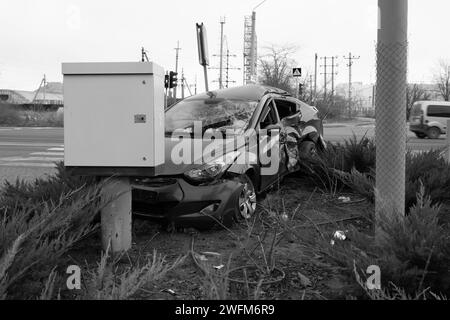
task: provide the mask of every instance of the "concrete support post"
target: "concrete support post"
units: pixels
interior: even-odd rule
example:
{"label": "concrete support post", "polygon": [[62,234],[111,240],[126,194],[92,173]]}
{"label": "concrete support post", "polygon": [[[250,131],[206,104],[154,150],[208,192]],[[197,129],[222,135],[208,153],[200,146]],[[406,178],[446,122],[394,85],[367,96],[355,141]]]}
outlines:
{"label": "concrete support post", "polygon": [[104,251],[108,246],[111,241],[111,245],[110,249],[112,253],[117,253],[129,250],[131,248],[132,238],[132,227],[131,208],[132,200],[130,179],[126,177],[108,179],[102,191],[102,196],[109,203],[101,210],[101,222],[102,244]]}
{"label": "concrete support post", "polygon": [[449,164],[450,164],[450,120],[447,120],[446,135],[446,159]]}
{"label": "concrete support post", "polygon": [[406,139],[406,107],[407,63],[407,52],[408,48],[407,37],[407,22],[408,0],[378,0],[379,12],[379,19],[377,53],[376,129],[376,201],[375,206],[377,221],[381,212],[404,216],[405,210],[405,161]]}

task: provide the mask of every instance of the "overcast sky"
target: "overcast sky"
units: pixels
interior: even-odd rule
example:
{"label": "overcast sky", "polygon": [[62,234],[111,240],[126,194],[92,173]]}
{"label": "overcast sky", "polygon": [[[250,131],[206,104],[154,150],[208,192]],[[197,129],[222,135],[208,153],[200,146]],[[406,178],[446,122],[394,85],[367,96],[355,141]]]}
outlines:
{"label": "overcast sky", "polygon": [[[173,0],[169,1],[129,0],[125,1],[99,0],[0,0],[0,88],[31,90],[37,89],[43,75],[47,74],[47,81],[62,81],[61,62],[94,61],[136,61],[140,59],[140,49],[143,45],[149,52],[149,59],[170,70],[175,68],[175,48],[178,39],[181,46],[179,67],[184,69],[187,80],[193,84],[196,76],[201,91],[203,74],[197,55],[195,22],[204,22],[207,28],[210,58],[212,65],[218,65],[218,60],[211,55],[219,52],[220,28],[219,20],[222,15],[226,17],[225,31],[230,52],[238,56],[230,60],[233,66],[242,67],[243,33],[244,19],[261,0]],[[272,44],[298,46],[298,51],[294,58],[305,71],[313,69],[315,51],[321,56],[335,55],[340,57],[336,83],[347,83],[348,73],[345,61],[342,57],[350,52],[361,57],[354,65],[353,80],[371,84],[375,79],[375,53],[377,18],[377,0],[268,0],[256,10],[257,16],[258,53],[264,53],[263,47]],[[438,60],[450,58],[450,41],[446,40],[450,7],[450,0],[409,0],[409,81],[414,82],[429,82]],[[233,71],[230,77],[242,85],[242,71]],[[210,70],[210,80],[217,79],[217,71]]]}

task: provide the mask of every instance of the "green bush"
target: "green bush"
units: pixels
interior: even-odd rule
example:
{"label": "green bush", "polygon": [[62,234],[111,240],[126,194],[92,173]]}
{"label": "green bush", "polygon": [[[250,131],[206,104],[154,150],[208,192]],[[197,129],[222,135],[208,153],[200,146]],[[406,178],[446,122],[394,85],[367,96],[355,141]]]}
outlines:
{"label": "green bush", "polygon": [[36,297],[42,289],[42,279],[46,278],[58,264],[62,255],[68,251],[75,244],[90,234],[97,228],[93,221],[100,209],[105,205],[100,196],[100,186],[91,186],[62,194],[58,201],[29,202],[11,209],[7,208],[0,210],[0,218],[2,222],[0,226],[0,298],[14,298],[27,299]]}
{"label": "green bush", "polygon": [[9,126],[13,126],[22,125],[24,121],[24,120],[21,116],[19,111],[13,106],[8,104],[4,104],[0,103],[0,125]]}
{"label": "green bush", "polygon": [[429,194],[433,203],[441,203],[446,201],[450,201],[450,166],[440,154],[440,150],[433,150],[431,151],[415,154],[408,152],[406,158],[406,207],[409,208],[415,203],[415,195],[420,189],[421,184],[423,184],[425,188],[425,192]]}
{"label": "green bush", "polygon": [[62,196],[78,189],[95,184],[95,179],[91,177],[72,176],[65,169],[63,162],[58,162],[55,175],[44,178],[38,178],[30,182],[18,179],[13,183],[5,181],[2,189],[0,189],[0,209],[10,212],[17,210],[23,210],[34,207],[43,202],[54,203],[58,202]]}
{"label": "green bush", "polygon": [[[346,187],[357,193],[362,195],[373,201],[374,197],[373,190],[375,186],[375,169],[376,147],[373,141],[364,136],[359,141],[355,135],[343,143],[329,144],[319,159],[303,159],[300,173],[316,186],[331,192],[331,185],[336,190]],[[450,166],[441,155],[441,150],[433,150],[420,153],[406,152],[406,175],[405,179],[406,187],[405,204],[407,209],[416,203],[416,195],[422,182],[425,187],[426,193],[430,195],[432,203],[441,203],[450,200]]]}
{"label": "green bush", "polygon": [[59,162],[56,175],[48,178],[37,179],[33,182],[26,182],[18,180],[13,184],[6,182],[0,192],[0,298],[35,298],[42,289],[42,281],[60,261],[61,256],[65,253],[75,244],[90,234],[96,227],[94,220],[105,203],[100,196],[100,190],[101,186],[94,183],[93,179],[70,176],[65,170],[63,164]]}
{"label": "green bush", "polygon": [[421,186],[416,203],[405,218],[390,212],[383,212],[377,217],[378,225],[377,233],[381,236],[376,239],[371,235],[358,231],[355,227],[350,227],[347,236],[349,240],[343,241],[336,241],[334,245],[330,244],[330,239],[318,239],[307,240],[314,251],[326,257],[331,261],[344,269],[349,279],[353,279],[355,266],[362,269],[364,274],[367,267],[371,265],[378,265],[381,270],[382,288],[388,293],[397,286],[409,296],[414,297],[421,295],[433,298],[430,292],[448,295],[450,291],[450,271],[448,267],[450,263],[450,226],[441,224],[438,219],[440,207],[432,204],[431,199],[424,196],[425,189]]}

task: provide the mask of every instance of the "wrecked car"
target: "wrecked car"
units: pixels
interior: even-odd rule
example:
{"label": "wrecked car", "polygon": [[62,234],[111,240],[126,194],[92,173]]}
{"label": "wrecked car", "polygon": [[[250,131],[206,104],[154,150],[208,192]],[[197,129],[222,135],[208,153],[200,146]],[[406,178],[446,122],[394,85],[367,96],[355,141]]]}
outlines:
{"label": "wrecked car", "polygon": [[288,93],[280,89],[258,85],[249,85],[208,92],[189,97],[173,105],[165,110],[165,164],[156,168],[153,176],[132,178],[133,214],[138,217],[144,217],[184,227],[208,228],[215,224],[229,226],[237,220],[248,219],[255,213],[257,201],[266,191],[288,173],[298,170],[301,156],[314,156],[317,151],[325,148],[322,123],[318,115],[317,109],[293,97]]}

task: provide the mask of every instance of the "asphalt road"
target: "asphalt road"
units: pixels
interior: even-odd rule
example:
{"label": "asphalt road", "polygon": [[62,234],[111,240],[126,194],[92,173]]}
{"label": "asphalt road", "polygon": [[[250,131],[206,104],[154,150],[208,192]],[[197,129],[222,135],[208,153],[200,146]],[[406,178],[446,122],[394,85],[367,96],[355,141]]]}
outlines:
{"label": "asphalt road", "polygon": [[[54,173],[55,161],[62,161],[64,156],[63,133],[63,128],[4,128],[0,127],[0,182],[4,179],[14,180],[18,177],[26,179],[32,179],[47,174]],[[359,138],[365,135],[372,138],[374,135],[374,123],[343,123],[339,124],[325,124],[324,135],[326,140],[337,142],[342,141],[347,138],[351,138],[354,134]],[[418,151],[445,147],[445,136],[441,136],[439,140],[417,139],[410,131],[408,134],[408,148]]]}
{"label": "asphalt road", "polygon": [[22,178],[28,180],[47,174],[51,174],[55,172],[55,162],[62,161],[64,157],[63,132],[63,128],[6,128],[0,127],[0,183],[5,179],[13,181],[17,178]]}
{"label": "asphalt road", "polygon": [[[366,124],[357,124],[351,123],[343,124],[327,124],[324,129],[324,136],[325,140],[336,142],[340,142],[345,139],[352,138],[354,133],[358,138],[365,136],[373,138],[375,134],[375,127],[374,123]],[[407,148],[408,148],[414,151],[423,151],[442,148],[445,147],[446,140],[446,136],[442,134],[439,139],[434,140],[428,139],[418,139],[412,132],[408,131],[407,136]]]}

